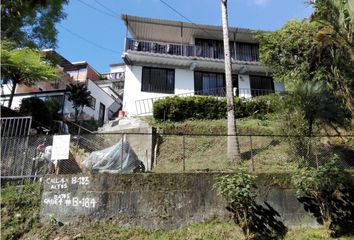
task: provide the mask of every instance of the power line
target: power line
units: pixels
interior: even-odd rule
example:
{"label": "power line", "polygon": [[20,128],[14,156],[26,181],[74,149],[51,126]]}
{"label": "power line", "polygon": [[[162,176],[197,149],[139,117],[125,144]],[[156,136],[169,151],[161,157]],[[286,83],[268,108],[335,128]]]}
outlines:
{"label": "power line", "polygon": [[[104,11],[89,4],[81,0],[77,0],[81,3],[92,9],[93,9],[103,14],[116,19],[117,17],[114,13],[114,15],[105,11]],[[102,6],[101,3],[100,5]],[[106,6],[105,8],[107,9]]]}
{"label": "power line", "polygon": [[188,18],[181,13],[173,7],[163,0],[158,0],[170,9],[176,13],[180,16],[187,21],[192,24],[199,29],[203,31],[209,35],[213,36],[214,38],[218,39],[219,37],[210,32],[203,28],[199,26]]}
{"label": "power line", "polygon": [[115,12],[108,7],[103,4],[100,2],[96,0],[94,0],[97,4],[101,6],[109,12],[113,14],[115,16],[119,16],[119,14]]}
{"label": "power line", "polygon": [[98,48],[111,52],[118,54],[120,54],[119,52],[109,48],[107,48],[96,43],[76,33],[72,31],[64,26],[60,24],[59,25],[59,26],[71,34],[84,41]]}

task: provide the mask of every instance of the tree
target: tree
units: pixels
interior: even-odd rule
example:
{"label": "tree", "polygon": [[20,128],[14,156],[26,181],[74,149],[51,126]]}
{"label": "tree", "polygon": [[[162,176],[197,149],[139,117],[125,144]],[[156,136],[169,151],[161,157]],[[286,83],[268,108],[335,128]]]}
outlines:
{"label": "tree", "polygon": [[307,82],[297,85],[293,92],[286,93],[285,102],[286,115],[284,119],[285,125],[284,131],[288,134],[293,135],[289,137],[290,145],[293,151],[294,156],[308,160],[310,159],[312,146],[311,141],[314,134],[319,134],[322,127],[329,126],[337,131],[337,127],[345,127],[349,125],[351,116],[345,107],[344,103],[330,92],[327,89],[324,82],[311,82]]}
{"label": "tree", "polygon": [[231,59],[229,43],[228,21],[227,6],[227,0],[221,0],[222,19],[223,27],[223,40],[224,44],[225,66],[226,89],[227,107],[227,124],[228,134],[227,151],[227,155],[230,160],[237,160],[239,156],[238,148],[239,149],[237,140],[236,131],[236,124],[234,110],[233,94],[232,87]]}
{"label": "tree", "polygon": [[82,110],[84,106],[89,106],[91,103],[91,97],[90,92],[84,84],[78,83],[72,84],[72,83],[67,86],[67,91],[69,91],[68,95],[68,101],[72,101],[74,110],[75,110],[75,122],[78,122],[78,118],[80,110]]}
{"label": "tree", "polygon": [[54,67],[48,63],[44,60],[44,56],[42,52],[32,49],[28,48],[16,49],[12,47],[11,43],[7,42],[1,42],[1,72],[3,83],[6,84],[12,82],[12,87],[8,107],[11,107],[13,98],[17,84],[24,84],[28,86],[32,86],[39,81],[49,81],[54,80],[58,78],[58,69]]}
{"label": "tree", "polygon": [[353,196],[352,181],[350,174],[341,167],[336,156],[333,156],[331,160],[320,166],[318,168],[306,167],[301,168],[296,171],[293,177],[294,184],[297,189],[297,195],[300,201],[305,203],[307,209],[312,212],[318,218],[319,222],[323,224],[329,235],[338,237],[341,231],[344,232],[348,232],[352,231],[353,220],[352,203]]}
{"label": "tree", "polygon": [[257,36],[260,42],[260,58],[263,63],[271,68],[275,79],[286,82],[288,89],[295,85],[308,81],[323,81],[332,94],[339,96],[344,99],[348,108],[354,113],[354,56],[353,52],[354,47],[352,34],[353,26],[353,13],[349,14],[350,10],[348,1],[326,0],[317,0],[314,4],[315,10],[310,21],[302,21],[292,20],[285,25],[278,31],[270,33],[261,33]]}
{"label": "tree", "polygon": [[52,117],[49,110],[44,101],[37,97],[29,97],[31,98],[27,98],[23,99],[20,105],[20,109],[19,112],[24,115],[27,115],[32,116],[33,124],[33,126],[38,126],[38,123],[42,124],[47,127],[51,126],[52,124]]}
{"label": "tree", "polygon": [[64,5],[68,4],[68,0],[1,0],[1,39],[12,41],[19,47],[55,48],[56,44],[57,31],[55,27],[56,24],[66,17],[66,15],[63,10]]}

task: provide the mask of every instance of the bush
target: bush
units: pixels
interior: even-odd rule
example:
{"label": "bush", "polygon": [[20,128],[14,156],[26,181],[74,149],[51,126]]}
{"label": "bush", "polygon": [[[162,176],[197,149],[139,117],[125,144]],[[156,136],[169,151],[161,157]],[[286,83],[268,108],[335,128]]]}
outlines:
{"label": "bush", "polygon": [[[183,121],[189,119],[205,119],[209,120],[214,119],[222,119],[227,117],[226,108],[226,99],[206,96],[199,96],[181,97],[175,96],[173,97],[169,97],[155,101],[153,107],[153,115],[156,120],[160,120]],[[258,116],[277,111],[280,109],[280,104],[281,98],[277,93],[265,96],[261,96],[249,99],[234,97],[235,109],[235,114],[237,118],[241,118],[251,116]]]}
{"label": "bush", "polygon": [[254,240],[281,239],[285,236],[287,229],[283,223],[278,218],[279,215],[268,203],[264,202],[265,206],[260,205],[256,203],[256,196],[255,191],[256,187],[255,176],[252,175],[241,169],[234,175],[222,176],[218,178],[213,187],[217,190],[218,194],[224,196],[228,203],[227,210],[233,213],[234,222],[239,225],[244,235],[246,240]]}
{"label": "bush", "polygon": [[33,124],[32,122],[32,127],[36,127],[41,124],[45,126],[51,126],[52,122],[52,116],[50,111],[46,105],[44,101],[37,97],[31,97],[29,98],[24,98],[21,103],[20,106],[19,112],[24,115],[27,116],[32,116]]}
{"label": "bush", "polygon": [[336,237],[341,234],[350,232],[354,223],[353,214],[353,207],[352,203],[353,195],[353,189],[351,176],[338,164],[338,157],[334,156],[332,160],[317,168],[307,167],[301,168],[293,175],[293,182],[297,189],[297,195],[300,201],[304,203],[306,209],[311,212],[317,217],[318,222],[323,224],[328,234],[333,237]]}

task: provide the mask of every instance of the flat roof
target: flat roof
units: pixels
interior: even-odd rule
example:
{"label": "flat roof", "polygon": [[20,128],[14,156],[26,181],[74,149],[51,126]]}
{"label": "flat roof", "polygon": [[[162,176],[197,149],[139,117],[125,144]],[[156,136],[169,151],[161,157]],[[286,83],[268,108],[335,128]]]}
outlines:
{"label": "flat roof", "polygon": [[[199,24],[195,24],[187,22],[170,20],[149,18],[122,14],[121,18],[124,22],[133,38],[140,40],[144,40],[182,43],[187,44],[192,42],[194,38],[202,38],[219,40],[223,40],[223,33],[222,26]],[[254,38],[254,33],[257,31],[245,28],[229,27],[230,41],[251,42],[257,42]]]}

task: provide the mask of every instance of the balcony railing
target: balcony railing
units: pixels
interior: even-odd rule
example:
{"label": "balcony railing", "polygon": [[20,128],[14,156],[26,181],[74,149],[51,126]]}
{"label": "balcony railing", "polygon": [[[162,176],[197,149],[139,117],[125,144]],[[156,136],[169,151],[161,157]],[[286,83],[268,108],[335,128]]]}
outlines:
{"label": "balcony railing", "polygon": [[[195,57],[207,58],[216,59],[224,59],[224,49],[220,47],[203,46],[186,44],[166,43],[148,41],[138,40],[127,38],[126,41],[126,51],[130,50],[133,51],[154,53],[159,54],[165,54],[178,56]],[[230,49],[232,59],[241,61],[245,61],[258,62],[259,58],[258,48],[247,44],[237,44],[235,45],[231,44]]]}

